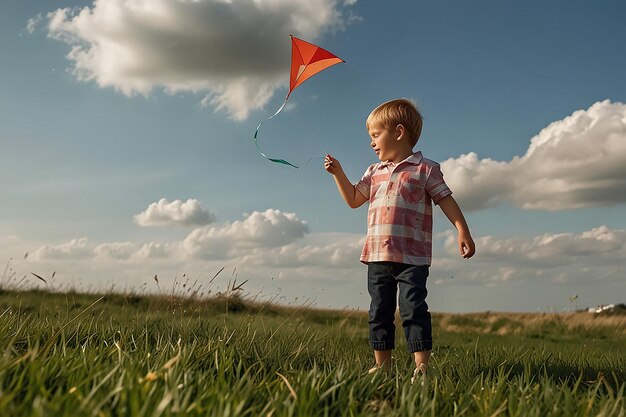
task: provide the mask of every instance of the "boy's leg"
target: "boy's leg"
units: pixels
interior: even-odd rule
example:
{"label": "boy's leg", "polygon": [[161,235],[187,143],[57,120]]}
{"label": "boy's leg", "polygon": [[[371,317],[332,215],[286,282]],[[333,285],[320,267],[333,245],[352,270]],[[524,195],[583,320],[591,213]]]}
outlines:
{"label": "boy's leg", "polygon": [[374,351],[377,366],[391,367],[391,350],[395,348],[395,328],[394,321],[396,306],[397,283],[391,274],[390,268],[387,263],[368,263],[368,289],[371,299],[369,314],[369,338],[371,346]]}
{"label": "boy's leg", "polygon": [[404,265],[398,267],[398,271],[396,277],[400,293],[399,300],[400,314],[409,350],[414,356],[416,368],[422,372],[426,371],[432,348],[432,332],[431,317],[426,300],[427,292],[426,283],[429,272],[427,266],[416,266]]}
{"label": "boy's leg", "polygon": [[377,367],[383,367],[386,369],[390,369],[392,364],[392,351],[390,350],[374,350],[375,361]]}
{"label": "boy's leg", "polygon": [[418,351],[413,353],[414,355],[414,359],[416,367],[420,373],[425,374],[427,369],[428,364],[431,352],[431,350],[427,350],[429,351]]}

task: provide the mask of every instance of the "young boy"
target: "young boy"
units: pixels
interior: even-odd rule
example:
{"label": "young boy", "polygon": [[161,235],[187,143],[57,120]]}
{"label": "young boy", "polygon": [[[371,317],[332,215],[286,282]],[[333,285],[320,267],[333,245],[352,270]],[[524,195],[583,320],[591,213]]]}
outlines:
{"label": "young boy", "polygon": [[391,366],[391,352],[395,345],[395,329],[394,322],[397,292],[401,319],[409,350],[413,353],[416,367],[411,382],[426,371],[432,348],[431,318],[426,301],[426,285],[432,253],[432,202],[438,205],[458,231],[458,246],[463,259],[474,256],[475,246],[463,215],[444,180],[438,164],[423,157],[421,152],[412,152],[422,131],[422,117],[412,101],[405,99],[397,99],[379,105],[367,118],[366,125],[371,141],[370,145],[381,162],[370,166],[358,183],[354,185],[349,181],[338,160],[330,155],[325,156],[324,167],[333,175],[341,196],[351,208],[356,208],[369,201],[367,237],[360,260],[368,266],[368,289],[371,299],[369,314],[369,339],[374,352],[376,365],[370,372],[383,368],[389,370]]}

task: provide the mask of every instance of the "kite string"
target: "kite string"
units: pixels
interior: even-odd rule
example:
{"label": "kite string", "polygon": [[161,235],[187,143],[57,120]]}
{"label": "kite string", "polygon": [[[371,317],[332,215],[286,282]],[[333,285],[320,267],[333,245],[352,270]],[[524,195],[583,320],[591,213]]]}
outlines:
{"label": "kite string", "polygon": [[[349,93],[354,97],[355,93],[358,99],[352,101],[359,103],[367,103],[372,101],[371,97],[364,93],[370,89],[370,85],[366,82],[361,73],[355,70],[353,66],[347,64],[343,67],[351,74],[346,78],[349,80],[348,84],[353,86],[352,87],[353,92]],[[326,155],[330,153],[322,143],[317,135],[319,124],[312,125],[309,119],[302,115],[298,112],[294,112],[297,118],[298,118],[302,125],[305,125],[308,131],[315,141],[324,156],[320,156],[311,158],[302,166],[306,166],[311,161],[315,159],[324,159]],[[322,136],[327,137],[323,133]]]}
{"label": "kite string", "polygon": [[326,149],[316,134],[315,131],[307,119],[306,119],[297,112],[295,112],[301,124],[306,126],[307,129],[315,141],[317,145],[320,149],[323,155],[323,156],[314,157],[310,159],[309,160],[309,161],[313,159],[324,158],[326,154],[328,154],[327,150]]}
{"label": "kite string", "polygon": [[[368,103],[372,101],[372,98],[364,93],[369,89],[368,84],[364,79],[361,73],[357,72],[354,67],[346,63],[344,67],[350,73],[347,79],[349,80],[347,87],[352,86],[350,94],[354,97],[355,93],[359,100],[352,100],[352,102],[363,103]],[[308,164],[312,159],[323,159],[326,155],[330,153],[326,147],[315,132],[320,130],[315,128],[320,126],[318,124],[312,125],[309,119],[297,112],[293,112],[299,120],[302,125],[305,125],[308,131],[315,141],[324,156],[320,156],[311,158],[304,165]],[[327,136],[323,131],[321,136],[325,137]]]}
{"label": "kite string", "polygon": [[319,139],[313,130],[310,124],[305,121],[300,115],[297,115],[303,124],[306,124],[309,131],[311,135],[312,135],[323,154],[322,156],[318,156],[310,158],[302,165],[300,167],[293,164],[283,159],[273,158],[268,156],[262,151],[258,142],[258,138],[260,129],[263,123],[271,119],[279,114],[286,106],[289,96],[288,94],[283,103],[276,112],[265,120],[260,122],[258,125],[254,135],[254,141],[258,151],[265,158],[272,162],[278,163],[291,166],[295,168],[306,167],[312,160],[319,159],[323,159],[327,153],[324,147],[321,143]]}

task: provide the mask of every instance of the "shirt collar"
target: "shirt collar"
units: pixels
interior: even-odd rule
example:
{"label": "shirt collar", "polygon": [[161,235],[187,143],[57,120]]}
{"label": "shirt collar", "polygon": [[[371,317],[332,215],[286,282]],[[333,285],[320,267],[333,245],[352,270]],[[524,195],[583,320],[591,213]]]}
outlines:
{"label": "shirt collar", "polygon": [[397,164],[393,163],[394,162],[388,161],[382,162],[379,164],[380,168],[384,168],[389,167],[392,169],[406,162],[407,163],[415,164],[416,165],[420,163],[423,157],[421,151],[417,151],[408,157],[404,160]]}

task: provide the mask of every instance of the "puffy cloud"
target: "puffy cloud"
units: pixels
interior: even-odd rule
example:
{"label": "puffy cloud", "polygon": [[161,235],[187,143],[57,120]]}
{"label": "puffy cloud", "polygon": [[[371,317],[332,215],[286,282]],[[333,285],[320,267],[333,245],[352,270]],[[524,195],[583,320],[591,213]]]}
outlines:
{"label": "puffy cloud", "polygon": [[[129,242],[102,243],[93,248],[85,237],[56,245],[43,245],[28,258],[38,261],[62,260],[66,261],[111,263],[111,260],[138,267],[153,261],[165,261],[172,265],[201,265],[207,262],[229,262],[243,269],[258,271],[291,271],[290,277],[302,276],[325,278],[351,273],[353,277],[361,274],[358,258],[365,238],[360,234],[317,233],[310,235],[306,224],[294,214],[268,208],[265,212],[254,212],[241,221],[197,228],[182,241],[137,243]],[[476,238],[477,253],[470,263],[459,258],[454,232],[450,231],[440,234],[435,240],[436,249],[439,242],[443,244],[444,253],[436,254],[430,277],[438,284],[446,283],[445,277],[454,277],[455,283],[497,285],[507,282],[547,282],[563,284],[585,283],[592,275],[595,282],[617,282],[623,278],[623,261],[626,257],[626,230],[600,226],[580,233],[547,233],[532,237],[511,237],[484,236]]]}
{"label": "puffy cloud", "polygon": [[440,261],[436,261],[437,266],[471,282],[490,283],[514,280],[527,280],[533,277],[563,283],[593,278],[597,282],[602,279],[614,281],[623,277],[622,264],[626,256],[626,229],[611,229],[606,226],[600,226],[581,233],[548,233],[533,237],[500,238],[492,236],[484,236],[476,239],[477,253],[473,259],[473,264],[470,272],[457,260],[458,252],[455,234],[451,232],[445,233],[444,248],[448,256]]}
{"label": "puffy cloud", "polygon": [[185,202],[178,200],[170,202],[166,199],[162,198],[157,202],[150,204],[146,210],[134,216],[135,223],[141,226],[200,226],[215,222],[215,214],[203,208],[200,202],[195,199],[189,199]]}
{"label": "puffy cloud", "polygon": [[[114,285],[154,287],[153,276],[158,273],[161,289],[173,284],[173,279],[184,272],[208,286],[213,275],[223,267],[235,269],[240,276],[251,281],[246,286],[247,291],[281,292],[280,284],[285,282],[284,294],[329,300],[337,308],[347,304],[366,306],[368,299],[364,281],[365,269],[358,261],[363,242],[363,234],[309,233],[307,224],[292,213],[270,209],[247,215],[240,221],[196,228],[182,241],[156,242],[124,242],[102,243],[94,247],[85,237],[56,245],[44,245],[24,259],[13,260],[11,267],[18,270],[57,271],[56,279],[57,285],[80,285],[99,290]],[[624,270],[623,261],[626,257],[626,230],[601,226],[579,233],[548,233],[527,237],[480,236],[476,238],[478,253],[469,261],[461,259],[456,248],[456,236],[451,230],[434,237],[434,262],[430,272],[430,304],[437,310],[499,309],[514,310],[554,307],[573,308],[568,298],[578,293],[584,305],[623,301],[614,298],[614,294],[622,294],[624,289]],[[227,279],[218,280],[210,285],[211,290],[220,292]],[[8,247],[21,240],[16,237],[0,240]]]}
{"label": "puffy cloud", "polygon": [[[564,263],[576,258],[591,256],[600,262],[604,262],[608,258],[626,256],[626,230],[616,229],[610,229],[606,226],[600,226],[579,234],[567,233],[543,234],[530,239],[521,237],[505,239],[489,236],[480,237],[476,241],[477,246],[480,250],[480,256],[500,259],[509,261],[514,258],[521,258],[532,261],[555,260],[550,262]],[[452,233],[448,233],[445,242],[446,251],[451,254],[457,254],[456,240]]]}
{"label": "puffy cloud", "polygon": [[181,259],[180,244],[179,242],[164,243],[158,242],[151,242],[142,245],[136,255],[140,258],[163,259]]}
{"label": "puffy cloud", "polygon": [[[149,242],[145,243],[125,242],[114,242],[110,243],[103,243],[90,250],[86,248],[83,258],[91,257],[105,261],[109,260],[124,261],[141,261],[149,259],[183,260],[184,256],[180,251],[180,242]],[[55,248],[70,246],[72,242],[55,246]],[[52,259],[58,255],[54,253],[50,253],[47,258]],[[40,249],[36,253],[40,253]]]}
{"label": "puffy cloud", "polygon": [[217,226],[206,226],[193,230],[183,242],[183,247],[191,256],[208,259],[223,259],[233,257],[242,252],[251,251],[256,248],[279,247],[290,243],[297,239],[302,238],[309,230],[306,222],[299,219],[295,213],[288,213],[273,209],[269,209],[263,212],[256,211],[247,216],[243,221],[237,221]]}
{"label": "puffy cloud", "polygon": [[40,25],[44,18],[41,14],[39,14],[34,17],[29,19],[28,19],[26,28],[25,29],[29,34],[33,34],[37,29]]}
{"label": "puffy cloud", "polygon": [[[350,250],[340,245],[328,247],[324,249],[313,247],[295,249],[288,247],[309,232],[307,223],[299,219],[296,214],[273,209],[262,212],[255,211],[239,221],[195,228],[183,241],[134,243],[135,242],[121,242],[103,243],[93,247],[86,238],[74,239],[68,242],[55,245],[45,244],[33,253],[33,259],[85,259],[89,258],[110,259],[121,261],[140,261],[146,259],[165,259],[179,261],[190,259],[218,260],[235,259],[241,260],[251,259],[245,263],[256,264],[275,264],[275,260],[262,262],[258,259],[274,256],[287,262],[285,255],[294,257],[296,252],[300,260],[311,262],[319,257],[321,252],[328,255],[337,263],[342,253]],[[275,247],[280,250],[274,252]]]}
{"label": "puffy cloud", "polygon": [[134,243],[130,242],[114,242],[112,243],[104,243],[99,245],[95,247],[94,252],[96,256],[101,257],[106,257],[119,260],[128,260],[136,253],[138,249],[138,245]]}
{"label": "puffy cloud", "polygon": [[56,245],[46,244],[37,249],[32,255],[33,258],[42,260],[45,259],[76,259],[87,258],[93,256],[93,250],[91,249],[87,238],[83,237],[84,238],[73,239],[68,242]]}
{"label": "puffy cloud", "polygon": [[[100,87],[112,87],[127,95],[150,93],[155,87],[161,87],[170,92],[187,91],[207,94],[202,103],[225,111],[235,120],[245,119],[250,111],[262,108],[268,101],[276,89],[283,85],[288,69],[284,66],[289,59],[288,35],[292,33],[313,40],[328,30],[341,29],[348,23],[357,19],[345,10],[356,1],[324,0],[239,0],[235,1],[213,0],[95,0],[92,6],[79,9],[63,8],[47,14],[49,36],[67,43],[72,48],[67,57],[73,64],[72,72],[81,81],[95,81]],[[35,20],[28,25],[31,31]]]}
{"label": "puffy cloud", "polygon": [[311,267],[340,269],[353,268],[358,262],[365,238],[359,234],[355,235],[341,236],[334,234],[325,234],[327,243],[323,245],[294,243],[274,248],[255,249],[241,257],[240,261],[241,265],[286,268],[294,268]]}
{"label": "puffy cloud", "polygon": [[532,139],[526,154],[506,162],[483,159],[472,153],[444,161],[442,167],[447,181],[465,210],[478,210],[495,206],[505,202],[526,209],[561,210],[585,207],[608,206],[626,202],[626,104],[606,100],[594,104],[586,110],[579,110],[562,120],[553,122]]}

